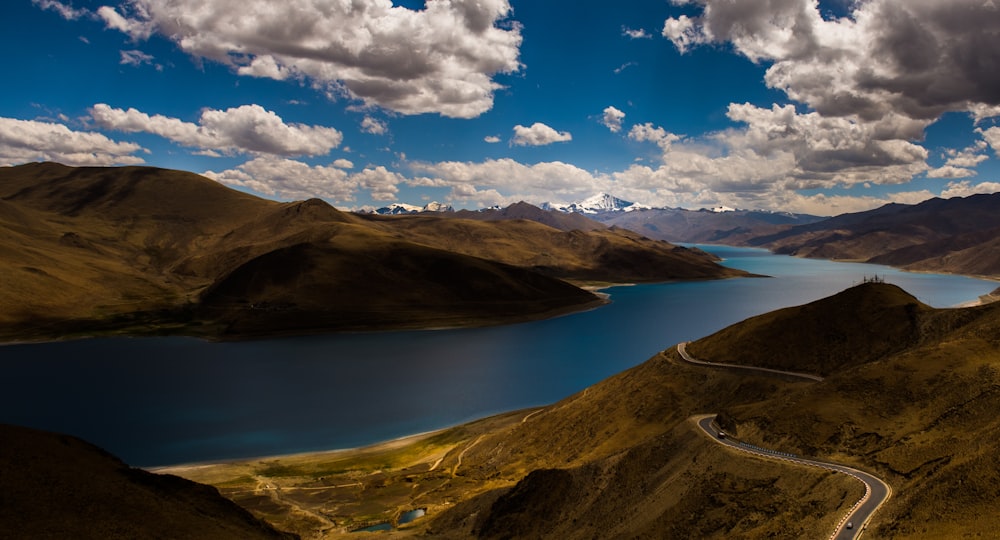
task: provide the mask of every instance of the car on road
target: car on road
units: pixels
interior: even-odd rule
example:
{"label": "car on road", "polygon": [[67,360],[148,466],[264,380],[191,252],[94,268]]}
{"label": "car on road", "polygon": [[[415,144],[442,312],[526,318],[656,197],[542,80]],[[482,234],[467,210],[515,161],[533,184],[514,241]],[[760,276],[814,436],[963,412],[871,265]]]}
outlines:
{"label": "car on road", "polygon": [[724,439],[728,436],[727,435],[724,431],[719,430],[721,431],[718,431],[717,436],[720,439]]}
{"label": "car on road", "polygon": [[848,522],[846,525],[846,529],[853,529],[853,524],[852,522]]}

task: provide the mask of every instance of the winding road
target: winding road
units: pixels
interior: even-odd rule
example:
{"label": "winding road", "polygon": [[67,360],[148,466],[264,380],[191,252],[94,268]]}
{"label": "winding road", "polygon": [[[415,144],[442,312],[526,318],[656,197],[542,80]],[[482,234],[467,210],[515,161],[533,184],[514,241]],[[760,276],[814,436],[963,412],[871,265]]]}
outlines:
{"label": "winding road", "polygon": [[[880,479],[866,472],[844,465],[804,458],[796,455],[750,445],[726,435],[720,437],[721,431],[715,423],[715,413],[692,417],[704,433],[717,443],[739,451],[763,457],[806,466],[817,467],[836,472],[846,474],[862,482],[866,487],[865,494],[840,521],[829,540],[854,540],[860,538],[872,516],[891,495],[891,487]],[[745,366],[707,362],[694,359],[686,352],[686,341],[677,345],[678,354],[687,362],[698,365],[757,371],[795,377],[815,381],[822,381],[821,377],[808,374]]]}

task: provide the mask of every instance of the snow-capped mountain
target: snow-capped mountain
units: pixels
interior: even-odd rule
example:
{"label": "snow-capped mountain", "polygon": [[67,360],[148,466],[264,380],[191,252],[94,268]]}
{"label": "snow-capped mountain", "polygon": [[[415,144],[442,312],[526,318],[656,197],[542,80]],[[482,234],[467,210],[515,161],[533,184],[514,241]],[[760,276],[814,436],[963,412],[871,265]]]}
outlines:
{"label": "snow-capped mountain", "polygon": [[454,210],[452,206],[434,201],[422,207],[403,203],[393,203],[387,206],[372,210],[370,213],[385,215],[396,215],[417,213],[424,212],[449,212]]}
{"label": "snow-capped mountain", "polygon": [[554,205],[550,203],[542,203],[541,208],[547,210],[553,209],[568,213],[597,214],[608,212],[629,211],[648,207],[624,200],[605,193],[601,193],[580,202],[567,205]]}

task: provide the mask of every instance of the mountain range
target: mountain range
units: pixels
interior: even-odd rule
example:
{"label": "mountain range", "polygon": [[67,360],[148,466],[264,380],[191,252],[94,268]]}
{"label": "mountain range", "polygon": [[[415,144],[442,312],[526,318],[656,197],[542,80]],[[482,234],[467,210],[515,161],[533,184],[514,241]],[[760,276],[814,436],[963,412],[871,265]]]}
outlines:
{"label": "mountain range", "polygon": [[544,204],[538,207],[522,202],[505,207],[471,211],[445,211],[438,215],[484,220],[529,219],[564,230],[595,230],[604,226],[630,230],[649,238],[671,242],[718,244],[767,248],[776,253],[807,257],[885,264],[909,270],[954,273],[990,277],[1000,275],[1000,197],[1000,193],[931,200],[913,205],[893,203],[868,211],[825,218],[812,215],[721,207],[709,209],[653,208],[629,202],[607,194],[599,194],[580,202],[567,205]]}
{"label": "mountain range", "polygon": [[623,230],[562,231],[534,221],[518,220],[488,221],[446,218],[439,214],[388,216],[342,213],[319,199],[282,203],[258,198],[190,173],[145,167],[71,168],[50,162],[0,168],[0,273],[5,285],[0,291],[0,339],[44,339],[101,333],[182,333],[211,337],[236,338],[288,333],[491,324],[548,316],[599,304],[601,299],[571,283],[654,281],[732,277],[746,273],[722,267],[706,253],[657,241]]}

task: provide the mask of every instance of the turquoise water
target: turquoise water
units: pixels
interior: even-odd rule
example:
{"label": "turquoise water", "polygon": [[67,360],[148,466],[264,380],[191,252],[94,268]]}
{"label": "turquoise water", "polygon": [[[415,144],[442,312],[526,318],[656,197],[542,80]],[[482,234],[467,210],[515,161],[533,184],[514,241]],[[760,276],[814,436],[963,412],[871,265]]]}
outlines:
{"label": "turquoise water", "polygon": [[886,267],[791,258],[751,249],[701,246],[725,258],[727,265],[775,277],[608,288],[613,303],[598,309],[548,320],[492,328],[316,336],[235,343],[211,343],[189,338],[119,338],[1,347],[0,362],[6,384],[0,395],[0,422],[31,426],[81,436],[136,465],[151,466],[353,447],[452,425],[499,412],[551,403],[637,364],[679,341],[697,339],[748,317],[782,307],[801,304],[833,294],[876,274],[936,307],[950,307],[995,290],[997,283],[956,276],[902,273]]}

